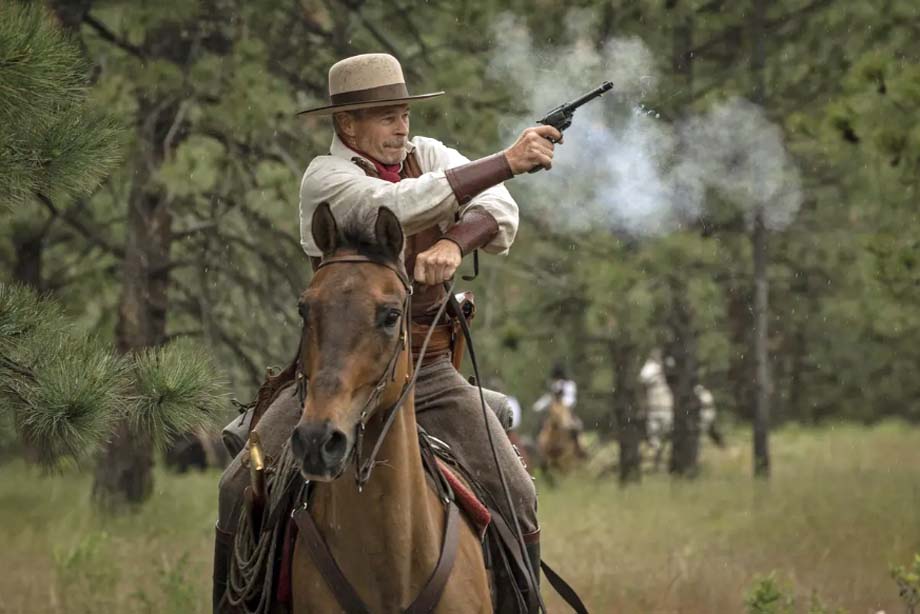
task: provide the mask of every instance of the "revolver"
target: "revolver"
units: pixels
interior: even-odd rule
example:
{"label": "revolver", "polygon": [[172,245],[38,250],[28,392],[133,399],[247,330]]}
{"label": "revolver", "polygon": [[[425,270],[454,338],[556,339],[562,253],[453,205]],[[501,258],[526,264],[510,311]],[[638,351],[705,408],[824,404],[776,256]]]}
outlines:
{"label": "revolver", "polygon": [[[540,124],[552,126],[561,132],[568,128],[571,124],[576,110],[583,105],[613,88],[613,84],[609,81],[605,81],[601,85],[573,101],[562,104],[552,110],[537,121]],[[530,174],[537,172],[543,168],[541,166],[537,166],[529,171]],[[547,139],[554,143],[558,142],[552,139]]]}

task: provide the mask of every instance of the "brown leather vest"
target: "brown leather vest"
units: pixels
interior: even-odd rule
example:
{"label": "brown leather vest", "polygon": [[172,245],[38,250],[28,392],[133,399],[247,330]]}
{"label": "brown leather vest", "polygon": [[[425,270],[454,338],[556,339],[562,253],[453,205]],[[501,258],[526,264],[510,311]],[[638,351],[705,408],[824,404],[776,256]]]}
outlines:
{"label": "brown leather vest", "polygon": [[[413,322],[430,325],[438,306],[446,293],[442,285],[431,286],[415,283],[412,301],[412,318]],[[431,247],[444,235],[439,227],[435,225],[407,237],[404,250],[405,266],[410,279],[413,278],[416,256]],[[402,166],[400,175],[403,179],[419,177],[423,174],[414,153],[408,154]],[[356,156],[351,159],[356,164],[370,177],[379,177],[374,166],[363,159]]]}

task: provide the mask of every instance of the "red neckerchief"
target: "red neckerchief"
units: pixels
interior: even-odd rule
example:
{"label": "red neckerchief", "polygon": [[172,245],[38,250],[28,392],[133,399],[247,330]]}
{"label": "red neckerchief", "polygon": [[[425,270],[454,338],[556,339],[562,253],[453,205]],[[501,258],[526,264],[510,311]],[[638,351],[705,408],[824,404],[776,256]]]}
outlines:
{"label": "red neckerchief", "polygon": [[394,183],[398,183],[401,179],[400,172],[401,164],[389,165],[383,164],[364,152],[345,144],[350,149],[372,162],[380,179]]}

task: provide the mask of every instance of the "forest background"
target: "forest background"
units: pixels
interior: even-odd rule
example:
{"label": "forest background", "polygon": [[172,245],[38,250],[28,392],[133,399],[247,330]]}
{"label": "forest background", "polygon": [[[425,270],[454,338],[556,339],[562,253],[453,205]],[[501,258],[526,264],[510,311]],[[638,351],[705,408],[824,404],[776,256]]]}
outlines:
{"label": "forest background", "polygon": [[[219,393],[250,399],[269,365],[283,367],[297,348],[296,298],[311,276],[298,238],[297,188],[307,162],[327,151],[331,130],[324,120],[303,120],[294,113],[326,99],[326,70],[337,58],[378,50],[399,56],[413,92],[446,90],[450,95],[413,108],[412,133],[436,137],[473,159],[496,151],[545,110],[610,78],[616,93],[577,116],[553,172],[508,183],[522,210],[519,236],[509,257],[483,256],[480,276],[470,284],[480,298],[475,333],[487,377],[528,405],[544,390],[551,365],[562,364],[580,386],[579,413],[589,428],[622,438],[641,409],[637,372],[654,347],[677,359],[673,381],[686,392],[698,381],[711,389],[722,412],[742,420],[815,423],[833,418],[871,423],[890,416],[920,419],[920,339],[917,188],[920,160],[918,36],[920,11],[909,1],[657,2],[342,2],[307,0],[295,2],[173,1],[153,3],[60,0],[47,7],[86,58],[88,79],[83,110],[104,115],[111,142],[67,161],[99,174],[86,185],[13,190],[0,235],[0,276],[54,297],[78,332],[131,353],[181,339],[211,355]],[[233,416],[227,398],[206,411],[209,420]],[[22,420],[6,413],[7,449]]]}
{"label": "forest background", "polygon": [[[813,587],[833,603],[867,611],[894,606],[898,586],[887,578],[885,564],[906,563],[917,550],[916,423],[920,416],[920,219],[915,199],[920,175],[920,10],[913,1],[852,0],[569,2],[241,0],[51,0],[0,4],[0,453],[6,469],[0,490],[10,611],[99,609],[205,611],[212,525],[216,473],[179,479],[152,470],[157,445],[201,423],[216,427],[237,414],[231,399],[250,400],[269,366],[284,367],[296,350],[299,327],[296,298],[311,277],[298,237],[298,190],[304,167],[329,149],[330,125],[294,115],[325,100],[327,67],[348,54],[384,51],[399,57],[412,92],[446,90],[449,95],[412,108],[412,133],[438,138],[474,159],[508,146],[517,132],[554,106],[610,78],[615,91],[578,112],[552,170],[507,182],[522,211],[518,237],[508,257],[481,256],[474,330],[485,379],[522,400],[527,431],[536,420],[526,409],[545,390],[550,369],[560,363],[579,385],[578,412],[589,429],[620,443],[620,479],[641,479],[637,456],[644,408],[637,372],[656,347],[672,358],[667,375],[676,399],[676,443],[695,441],[693,385],[709,387],[730,433],[727,450],[708,449],[701,469],[697,447],[676,445],[670,469],[703,478],[685,485],[657,476],[635,490],[578,478],[553,491],[540,484],[548,554],[572,574],[593,605],[624,610],[731,611],[758,574],[781,568],[804,600]],[[92,468],[94,504],[150,503],[115,521],[78,499],[91,477],[68,474],[70,461]],[[22,454],[66,473],[64,477],[23,481]],[[780,427],[770,491],[747,476],[771,474],[767,430]],[[782,606],[769,577],[751,589],[749,611],[761,600]],[[144,551],[144,568],[118,557]]]}

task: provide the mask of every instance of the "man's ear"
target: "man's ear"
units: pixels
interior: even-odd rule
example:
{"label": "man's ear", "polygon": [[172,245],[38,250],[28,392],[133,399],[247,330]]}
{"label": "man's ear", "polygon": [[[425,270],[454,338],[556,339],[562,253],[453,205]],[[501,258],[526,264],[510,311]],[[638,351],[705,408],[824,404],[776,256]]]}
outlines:
{"label": "man's ear", "polygon": [[334,252],[337,246],[338,238],[338,229],[330,206],[328,202],[323,202],[315,209],[312,219],[311,225],[312,235],[315,243],[323,255],[330,254]]}
{"label": "man's ear", "polygon": [[404,234],[400,223],[396,216],[391,210],[386,207],[381,206],[378,210],[378,214],[375,226],[375,234],[377,243],[382,247],[389,257],[396,262],[401,257],[404,244]]}
{"label": "man's ear", "polygon": [[342,140],[350,139],[354,137],[354,115],[349,112],[340,112],[334,114],[333,119],[336,128],[340,135],[347,138]]}

